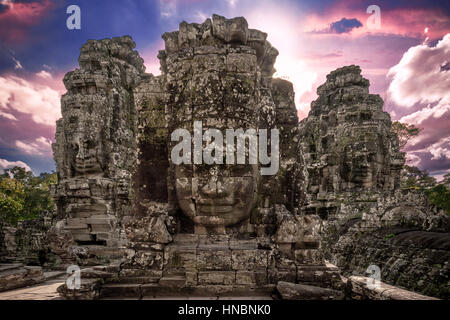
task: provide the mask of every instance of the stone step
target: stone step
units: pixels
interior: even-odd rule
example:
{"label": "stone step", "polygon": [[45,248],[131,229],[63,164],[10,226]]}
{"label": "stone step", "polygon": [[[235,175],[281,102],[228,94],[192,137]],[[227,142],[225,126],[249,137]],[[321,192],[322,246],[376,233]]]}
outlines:
{"label": "stone step", "polygon": [[173,287],[177,288],[182,287],[186,285],[186,277],[182,275],[174,275],[170,276],[166,276],[162,277],[159,281],[159,285],[165,287]]}
{"label": "stone step", "polygon": [[125,283],[121,284],[103,284],[100,292],[100,296],[103,298],[122,296],[125,297],[137,298],[140,299],[141,297],[141,284]]}
{"label": "stone step", "polygon": [[141,287],[141,294],[143,298],[174,297],[186,296],[193,297],[250,297],[261,296],[270,297],[275,289],[275,285],[268,285],[256,288],[245,285],[198,285],[194,287],[174,287],[162,286],[159,284],[143,284]]}
{"label": "stone step", "polygon": [[0,264],[0,272],[8,270],[15,269],[23,267],[23,264],[19,264],[15,263],[17,264],[11,263],[13,264]]}
{"label": "stone step", "polygon": [[[141,277],[121,277],[118,279],[111,280],[110,284],[111,283],[127,284],[139,284],[156,283],[158,282],[160,278],[158,277],[147,277],[143,276]],[[108,280],[105,281],[108,282]]]}
{"label": "stone step", "polygon": [[275,285],[268,285],[261,287],[255,288],[244,285],[201,285],[194,287],[179,286],[180,279],[169,279],[166,283],[169,285],[162,285],[159,283],[148,283],[144,284],[130,283],[125,283],[103,284],[100,293],[100,299],[113,299],[120,297],[138,299],[148,299],[168,297],[173,297],[173,298],[186,296],[191,297],[216,297],[220,298],[233,297],[249,298],[254,296],[270,298],[275,290]]}

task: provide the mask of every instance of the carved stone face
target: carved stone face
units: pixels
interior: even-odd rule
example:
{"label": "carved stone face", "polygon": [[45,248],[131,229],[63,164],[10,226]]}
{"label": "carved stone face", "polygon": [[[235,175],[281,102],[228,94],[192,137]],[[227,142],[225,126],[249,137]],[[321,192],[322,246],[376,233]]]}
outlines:
{"label": "carved stone face", "polygon": [[102,147],[101,140],[98,132],[98,128],[94,128],[92,122],[79,116],[72,118],[72,122],[70,125],[72,130],[67,134],[68,138],[69,157],[70,165],[72,172],[72,176],[76,177],[79,176],[94,175],[102,173],[103,171],[101,163]]}
{"label": "carved stone face", "polygon": [[177,199],[184,214],[193,220],[196,224],[204,226],[223,226],[225,227],[235,225],[249,218],[251,210],[255,205],[258,180],[258,165],[178,165],[175,170]]}
{"label": "carved stone face", "polygon": [[75,155],[72,165],[76,176],[90,175],[92,174],[101,173],[102,169],[99,161],[97,157],[96,143],[94,141],[87,139],[80,139],[71,143],[71,146],[73,150],[73,154]]}
{"label": "carved stone face", "polygon": [[355,183],[357,185],[369,188],[373,186],[377,169],[377,164],[383,159],[379,159],[381,155],[381,152],[377,152],[376,146],[366,142],[356,142],[346,148],[345,159],[345,164],[348,173],[347,177],[347,181]]}

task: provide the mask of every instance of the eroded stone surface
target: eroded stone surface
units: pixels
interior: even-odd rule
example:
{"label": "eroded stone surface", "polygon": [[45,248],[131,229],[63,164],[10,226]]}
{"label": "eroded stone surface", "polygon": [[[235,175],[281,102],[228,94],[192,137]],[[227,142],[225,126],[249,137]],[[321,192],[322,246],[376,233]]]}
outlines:
{"label": "eroded stone surface", "polygon": [[[58,122],[54,151],[59,181],[55,193],[60,221],[52,230],[53,242],[61,244],[60,254],[81,264],[111,260],[118,253],[124,253],[120,268],[109,275],[93,271],[80,292],[72,292],[62,285],[58,292],[71,299],[125,296],[133,297],[178,295],[221,296],[270,295],[280,281],[293,283],[288,296],[302,297],[330,297],[343,290],[343,282],[336,267],[326,264],[324,258],[336,257],[340,233],[333,230],[355,215],[362,216],[356,232],[371,230],[403,220],[406,195],[402,199],[397,193],[400,171],[405,158],[399,151],[397,137],[390,132],[391,118],[382,110],[383,100],[377,95],[369,94],[369,82],[361,76],[359,66],[348,66],[331,72],[326,83],[318,88],[318,99],[312,103],[310,115],[298,125],[292,82],[272,78],[277,51],[266,39],[268,34],[249,28],[244,18],[229,19],[214,15],[201,24],[181,22],[179,30],[162,35],[166,46],[159,53],[162,74],[156,77],[145,73],[142,60],[134,50],[134,42],[128,37],[90,41],[81,49],[80,68],[66,75],[65,82],[68,92],[62,99],[63,118]],[[171,141],[171,133],[176,129],[185,129],[193,138],[196,121],[201,121],[203,129],[215,128],[225,135],[227,129],[260,129],[279,129],[280,170],[274,175],[260,175],[264,165],[172,164],[170,151],[180,141]],[[423,205],[419,221],[430,230],[447,224],[438,213]],[[326,239],[324,248],[321,242],[322,236]]]}
{"label": "eroded stone surface", "polygon": [[[327,77],[327,81],[317,89],[318,99],[312,103],[309,116],[300,122],[300,134],[303,162],[302,172],[305,179],[303,185],[302,210],[319,215],[322,221],[321,235],[325,257],[342,269],[344,275],[364,275],[369,265],[377,265],[381,270],[382,281],[434,296],[448,297],[448,265],[442,262],[448,258],[449,251],[446,244],[450,229],[450,218],[430,205],[424,193],[420,191],[399,189],[400,170],[404,162],[403,156],[398,147],[398,139],[390,130],[391,122],[389,114],[382,111],[383,102],[380,96],[369,94],[369,81],[362,77],[360,67],[348,66],[332,71]],[[423,238],[412,245],[395,241],[397,231],[388,232],[391,228],[408,232],[420,231]],[[436,231],[441,241],[432,249],[427,248],[428,239],[436,237]]]}
{"label": "eroded stone surface", "polygon": [[120,230],[121,217],[130,211],[131,172],[135,162],[137,117],[134,105],[133,90],[144,71],[143,61],[133,49],[136,45],[130,37],[108,39],[97,41],[89,41],[82,47],[79,62],[80,68],[66,74],[64,78],[64,83],[68,91],[62,98],[62,118],[57,123],[56,142],[53,147],[58,176],[58,184],[54,191],[59,216],[63,219],[60,226],[61,230],[68,231],[77,245],[104,245],[117,248],[126,241]]}

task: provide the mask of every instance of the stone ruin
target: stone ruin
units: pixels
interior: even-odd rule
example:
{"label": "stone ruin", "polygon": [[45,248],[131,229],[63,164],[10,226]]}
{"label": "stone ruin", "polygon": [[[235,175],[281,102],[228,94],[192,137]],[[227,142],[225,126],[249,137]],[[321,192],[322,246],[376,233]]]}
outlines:
{"label": "stone ruin", "polygon": [[[326,264],[320,249],[319,218],[316,214],[303,214],[298,207],[300,200],[300,185],[298,124],[292,83],[272,78],[277,51],[266,39],[268,34],[249,28],[244,18],[226,19],[216,15],[201,24],[180,23],[180,30],[164,34],[165,48],[159,54],[162,75],[156,77],[143,72],[142,61],[132,49],[134,45],[129,37],[88,42],[81,50],[80,69],[66,75],[65,82],[68,92],[62,99],[63,118],[59,122],[54,150],[58,165],[59,182],[55,195],[59,212],[63,218],[58,230],[70,233],[75,244],[87,248],[86,256],[106,257],[110,250],[125,251],[125,258],[115,279],[102,285],[102,295],[127,294],[153,295],[184,292],[195,295],[247,295],[270,294],[280,280],[316,286],[324,297],[337,297],[342,286],[337,268]],[[201,121],[204,128],[215,128],[225,133],[225,129],[276,128],[280,130],[280,169],[275,176],[260,176],[260,165],[209,165],[205,164],[175,165],[170,159],[170,151],[176,143],[169,134],[180,127],[193,133],[195,121]]]}
{"label": "stone ruin", "polygon": [[58,185],[54,191],[57,208],[57,215],[64,219],[57,229],[68,234],[78,246],[89,245],[90,254],[99,257],[121,255],[119,250],[105,250],[105,248],[119,248],[126,243],[126,238],[120,226],[122,217],[129,214],[131,207],[131,196],[130,192],[132,171],[136,163],[136,136],[138,116],[134,105],[133,90],[144,70],[143,61],[133,49],[135,45],[130,36],[99,41],[90,41],[82,48],[79,60],[80,68],[66,74],[64,78],[64,83],[67,89],[61,100],[62,119],[57,121],[56,142],[53,146],[58,176]]}
{"label": "stone ruin", "polygon": [[379,95],[369,94],[369,81],[361,76],[359,66],[348,66],[336,70],[327,75],[327,81],[317,89],[318,98],[312,102],[308,117],[302,120],[299,125],[303,176],[303,194],[301,208],[305,214],[317,214],[321,219],[322,248],[327,260],[339,266],[344,276],[364,274],[369,265],[377,265],[382,270],[381,275],[389,283],[427,294],[448,299],[450,292],[448,285],[450,270],[450,222],[448,216],[431,206],[423,192],[399,189],[400,171],[404,164],[404,154],[399,152],[398,137],[390,131],[391,124],[390,115],[382,110],[383,102]]}
{"label": "stone ruin", "polygon": [[[362,268],[346,261],[349,244],[356,234],[382,227],[417,217],[424,230],[449,231],[442,214],[422,202],[421,207],[408,201],[415,196],[399,191],[399,173],[405,158],[399,150],[397,137],[390,132],[390,115],[382,111],[383,101],[378,95],[369,94],[369,81],[363,78],[359,66],[348,66],[331,72],[323,85],[318,88],[318,99],[312,103],[310,115],[299,123],[295,106],[293,85],[288,81],[272,77],[278,52],[266,39],[267,33],[248,28],[245,18],[228,19],[215,15],[201,24],[181,23],[178,31],[163,34],[165,49],[159,52],[161,75],[147,74],[130,36],[87,42],[81,49],[79,68],[63,77],[67,92],[62,98],[62,118],[57,123],[56,142],[53,147],[59,183],[53,190],[57,211],[53,224],[46,237],[47,250],[59,258],[58,263],[61,268],[74,263],[83,266],[81,289],[73,290],[64,285],[57,289],[66,299],[90,299],[114,297],[175,296],[278,296],[289,299],[340,299],[344,297],[392,299],[396,297],[425,298],[415,294],[389,289],[390,297],[366,292],[359,278],[345,278],[326,259],[349,270]],[[228,129],[256,129],[256,138],[265,129],[279,129],[279,149],[271,149],[271,135],[266,149],[280,154],[279,169],[276,175],[261,175],[262,164],[173,164],[170,152],[179,141],[172,141],[171,134],[175,129],[185,129],[193,136],[196,121],[201,121],[204,130],[214,128],[223,133]],[[415,216],[411,206],[422,213]]]}

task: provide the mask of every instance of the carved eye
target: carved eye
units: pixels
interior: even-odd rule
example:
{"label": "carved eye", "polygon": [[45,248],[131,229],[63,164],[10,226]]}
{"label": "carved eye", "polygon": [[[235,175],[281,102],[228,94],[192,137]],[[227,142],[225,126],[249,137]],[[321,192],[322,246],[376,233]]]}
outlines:
{"label": "carved eye", "polygon": [[76,124],[78,121],[78,117],[74,116],[71,116],[69,119],[69,123],[72,124]]}

